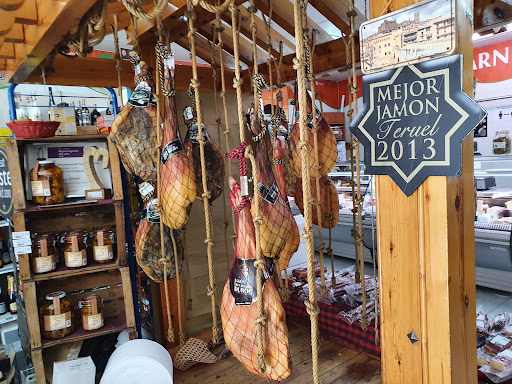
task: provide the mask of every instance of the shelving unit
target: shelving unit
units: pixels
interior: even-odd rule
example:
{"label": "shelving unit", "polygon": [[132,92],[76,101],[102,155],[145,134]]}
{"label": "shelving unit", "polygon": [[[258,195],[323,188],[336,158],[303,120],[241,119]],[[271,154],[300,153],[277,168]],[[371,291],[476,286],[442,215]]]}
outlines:
{"label": "shelving unit", "polygon": [[[30,337],[30,345],[32,360],[35,370],[37,382],[42,384],[46,383],[43,361],[43,350],[49,347],[69,342],[87,339],[103,335],[127,330],[133,339],[136,335],[132,290],[126,252],[125,217],[120,163],[117,150],[104,135],[89,135],[46,138],[48,139],[7,139],[7,153],[13,192],[13,204],[14,208],[13,221],[15,231],[29,231],[33,233],[57,233],[73,230],[90,230],[115,227],[117,254],[116,259],[110,263],[98,264],[88,261],[88,266],[77,269],[70,269],[60,264],[55,271],[42,274],[32,274],[30,262],[31,254],[19,255],[19,276],[24,288],[24,300]],[[106,140],[109,152],[112,181],[112,199],[95,201],[87,201],[82,198],[67,199],[65,203],[48,206],[37,206],[26,200],[24,176],[31,169],[23,169],[25,149],[27,143],[53,142],[70,143],[88,142],[92,140],[97,141]],[[67,337],[55,340],[46,340],[41,336],[38,300],[45,297],[48,293],[61,290],[66,292],[76,306],[79,300],[93,292],[98,292],[104,300],[104,327],[94,331],[83,331],[79,318],[75,318],[75,331]]]}

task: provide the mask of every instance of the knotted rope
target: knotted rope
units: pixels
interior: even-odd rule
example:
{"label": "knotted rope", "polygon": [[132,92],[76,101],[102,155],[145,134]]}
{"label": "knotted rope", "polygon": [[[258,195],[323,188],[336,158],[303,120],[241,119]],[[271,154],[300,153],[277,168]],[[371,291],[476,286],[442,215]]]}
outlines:
{"label": "knotted rope", "polygon": [[[210,193],[208,189],[206,173],[206,169],[205,150],[204,151],[205,142],[203,134],[203,116],[201,108],[199,89],[200,84],[198,78],[196,50],[194,35],[197,31],[194,26],[194,21],[195,17],[188,17],[187,21],[189,30],[187,35],[189,40],[192,64],[192,75],[191,84],[194,90],[196,109],[197,113],[198,135],[197,139],[199,143],[200,152],[203,194],[203,201],[206,231],[206,238],[208,266],[209,284],[207,288],[207,294],[211,297],[212,318],[213,322],[212,327],[212,338],[213,344],[217,344],[219,341],[218,312],[213,254],[212,250],[214,245],[213,236],[213,228],[211,212],[209,203]],[[193,0],[187,0],[187,11],[189,15],[195,14]]]}
{"label": "knotted rope", "polygon": [[115,53],[114,57],[116,61],[116,68],[118,80],[118,95],[120,99],[120,105],[122,106],[124,105],[123,100],[122,90],[121,71],[122,71],[120,51],[118,35],[118,22],[117,15],[114,15],[114,26],[112,26],[113,35],[114,37]]}
{"label": "knotted rope", "polygon": [[[308,153],[308,140],[307,113],[300,113],[299,117],[300,141],[298,147],[300,151],[302,168],[303,190],[304,212],[305,223],[302,235],[306,242],[307,270],[309,288],[309,299],[305,303],[311,322],[312,367],[313,373],[313,380],[314,384],[319,384],[318,359],[319,339],[318,316],[320,311],[317,302],[317,295],[315,287],[315,279],[314,244],[312,224],[312,214],[310,178],[309,158]],[[306,87],[306,67],[304,47],[305,44],[303,31],[305,27],[303,24],[305,8],[302,0],[294,0],[294,13],[296,44],[296,56],[293,60],[293,67],[297,72],[297,89],[299,105],[303,106],[304,109],[307,104]]]}
{"label": "knotted rope", "polygon": [[121,0],[126,9],[133,15],[141,19],[150,20],[160,18],[163,11],[168,5],[168,0],[158,0],[155,2],[155,6],[152,11],[146,12],[142,9],[140,5],[144,3],[144,0]]}

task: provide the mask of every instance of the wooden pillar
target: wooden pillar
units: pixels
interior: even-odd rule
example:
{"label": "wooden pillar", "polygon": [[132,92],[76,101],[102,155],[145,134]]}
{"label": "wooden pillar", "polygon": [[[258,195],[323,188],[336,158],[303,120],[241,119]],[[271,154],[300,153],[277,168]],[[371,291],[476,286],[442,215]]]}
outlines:
{"label": "wooden pillar", "polygon": [[[462,143],[463,164],[461,177],[430,177],[410,197],[406,197],[389,176],[378,176],[376,182],[378,247],[379,251],[381,305],[382,376],[384,384],[447,384],[477,384],[476,354],[474,224],[475,207],[473,173],[473,134]],[[464,55],[464,91],[472,96],[473,77],[472,66],[472,26],[473,2],[469,0],[457,0],[455,14],[457,29],[457,52]],[[371,18],[381,16],[389,0],[370,0]],[[417,2],[412,0],[392,0],[387,12],[391,12]],[[413,331],[420,340],[413,344],[406,335]]]}

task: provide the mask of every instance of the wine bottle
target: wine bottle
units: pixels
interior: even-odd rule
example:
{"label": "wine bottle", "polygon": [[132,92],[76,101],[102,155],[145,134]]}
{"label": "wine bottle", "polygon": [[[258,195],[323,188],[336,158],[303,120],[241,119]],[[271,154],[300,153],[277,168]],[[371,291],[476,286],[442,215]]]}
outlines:
{"label": "wine bottle", "polygon": [[48,87],[49,97],[49,102],[48,107],[49,105],[48,113],[50,122],[52,120],[53,112],[53,108],[55,105],[55,103],[53,95],[52,87]]}
{"label": "wine bottle", "polygon": [[83,101],[82,114],[83,124],[84,126],[88,126],[91,125],[91,118],[89,110],[86,106],[86,101],[84,98]]}
{"label": "wine bottle", "polygon": [[0,315],[7,313],[7,307],[5,297],[0,288]]}
{"label": "wine bottle", "polygon": [[10,275],[7,276],[8,288],[8,295],[7,299],[8,307],[9,312],[13,314],[17,313],[17,309],[16,294],[14,284],[14,276]]}
{"label": "wine bottle", "polygon": [[97,107],[97,106],[98,105],[94,104],[94,109],[91,113],[90,117],[91,123],[91,125],[96,125],[97,121],[97,119],[102,115],[98,112]]}
{"label": "wine bottle", "polygon": [[79,117],[78,110],[75,105],[75,103],[73,100],[72,105],[73,110],[74,108],[75,118],[76,126],[79,126],[80,125],[80,121]]}

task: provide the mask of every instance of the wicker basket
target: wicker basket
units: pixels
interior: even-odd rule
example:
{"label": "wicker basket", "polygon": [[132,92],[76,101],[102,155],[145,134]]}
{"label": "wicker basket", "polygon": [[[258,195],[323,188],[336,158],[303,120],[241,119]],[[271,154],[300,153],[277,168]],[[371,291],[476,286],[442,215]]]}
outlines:
{"label": "wicker basket", "polygon": [[12,131],[16,138],[36,138],[53,137],[61,122],[55,121],[42,121],[20,120],[14,120],[6,124]]}

